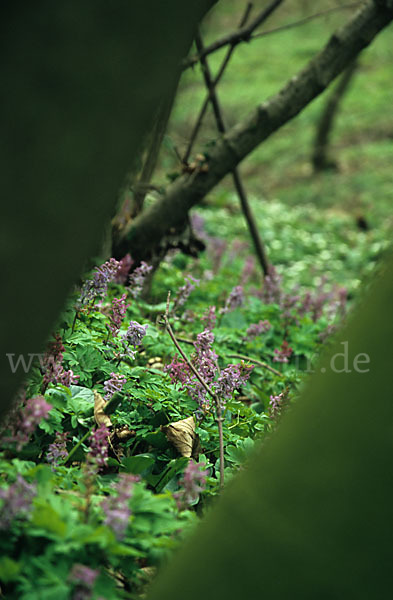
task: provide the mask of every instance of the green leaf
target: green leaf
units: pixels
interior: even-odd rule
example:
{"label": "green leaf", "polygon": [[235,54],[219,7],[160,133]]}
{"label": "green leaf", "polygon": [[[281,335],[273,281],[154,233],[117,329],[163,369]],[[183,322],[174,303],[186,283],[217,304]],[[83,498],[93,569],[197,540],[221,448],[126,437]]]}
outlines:
{"label": "green leaf", "polygon": [[180,457],[176,459],[173,459],[169,462],[167,467],[161,475],[161,477],[155,484],[155,489],[156,493],[161,492],[173,477],[174,477],[184,470],[189,461],[188,457]]}
{"label": "green leaf", "polygon": [[67,528],[66,524],[55,509],[47,503],[39,499],[36,500],[32,515],[32,524],[41,529],[47,532],[55,534],[62,538],[65,536]]}
{"label": "green leaf", "polygon": [[73,398],[78,397],[78,398],[82,398],[87,402],[95,403],[94,402],[94,394],[93,390],[90,389],[85,387],[75,385],[71,385],[70,388],[71,394]]}
{"label": "green leaf", "polygon": [[226,327],[232,329],[243,329],[247,326],[247,322],[244,315],[243,311],[239,309],[235,309],[235,310],[231,312],[224,315],[221,322],[221,327]]}
{"label": "green leaf", "polygon": [[21,568],[20,564],[9,557],[4,556],[0,558],[0,580],[6,583],[11,581],[15,581],[17,579],[20,572]]}
{"label": "green leaf", "polygon": [[155,448],[162,450],[166,449],[170,446],[169,445],[168,441],[164,433],[160,431],[156,431],[158,432],[150,432],[144,435],[144,440],[149,444]]}
{"label": "green leaf", "polygon": [[151,454],[143,454],[127,457],[122,460],[122,468],[128,473],[139,474],[143,474],[150,471],[155,461],[155,456]]}

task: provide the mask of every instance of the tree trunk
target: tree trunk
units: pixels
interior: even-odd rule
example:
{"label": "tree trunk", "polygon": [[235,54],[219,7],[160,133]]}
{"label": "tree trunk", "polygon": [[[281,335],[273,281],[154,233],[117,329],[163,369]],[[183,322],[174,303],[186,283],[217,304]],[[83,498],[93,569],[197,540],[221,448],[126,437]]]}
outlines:
{"label": "tree trunk", "polygon": [[333,128],[334,120],[338,111],[341,102],[349,86],[358,67],[358,61],[355,59],[344,72],[333,92],[330,96],[323,109],[322,114],[318,123],[315,139],[312,160],[313,167],[315,172],[337,168],[337,162],[328,158],[329,143],[329,139]]}

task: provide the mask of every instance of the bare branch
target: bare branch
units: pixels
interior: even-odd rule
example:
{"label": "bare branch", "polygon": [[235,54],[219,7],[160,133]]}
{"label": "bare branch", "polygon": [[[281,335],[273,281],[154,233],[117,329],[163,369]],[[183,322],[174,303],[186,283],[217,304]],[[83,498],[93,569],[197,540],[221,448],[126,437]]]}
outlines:
{"label": "bare branch", "polygon": [[[183,158],[182,162],[187,164],[194,144],[203,121],[210,99],[210,94],[209,92],[204,101],[190,137],[189,143]],[[237,44],[231,44],[228,49],[227,53],[220,67],[217,75],[214,80],[213,87],[217,85],[226,69],[236,45]],[[244,14],[240,22],[239,28],[245,26],[252,8],[252,3],[248,3]]]}
{"label": "bare branch", "polygon": [[232,45],[234,46],[244,41],[249,41],[253,31],[265,21],[270,15],[284,0],[273,0],[249,25],[227,35],[206,47],[204,50],[196,55],[189,58],[183,62],[183,70],[194,65],[204,57],[214,52],[227,45]]}
{"label": "bare branch", "polygon": [[203,54],[199,53],[192,56],[183,61],[182,69],[185,70],[194,66],[203,57],[215,52],[223,47],[227,45],[231,45],[235,46],[242,42],[249,42],[249,41],[305,24],[313,20],[334,12],[361,7],[361,1],[339,6],[324,10],[294,22],[269,30],[268,30],[252,35],[252,33],[245,35],[244,32],[249,28],[245,28],[227,35],[206,47],[203,52]]}
{"label": "bare branch", "polygon": [[[258,228],[248,201],[246,193],[237,166],[232,171],[232,175],[236,191],[238,195],[241,206],[250,234],[263,275],[267,275],[269,271],[269,266],[263,242],[259,234]],[[218,130],[221,134],[225,134],[226,130],[222,113],[217,94],[214,85],[214,83],[206,57],[201,57],[201,64],[205,83],[209,93],[208,96],[212,105]],[[195,39],[198,51],[202,54],[204,46],[199,31]]]}
{"label": "bare branch", "polygon": [[274,374],[278,376],[283,377],[283,374],[266,363],[262,361],[255,359],[249,357],[244,355],[238,354],[229,354],[225,356],[228,358],[238,358],[250,362],[268,370]]}
{"label": "bare branch", "polygon": [[213,144],[209,150],[207,169],[195,171],[179,177],[168,188],[165,196],[146,210],[130,225],[123,243],[123,255],[129,250],[138,261],[143,257],[148,258],[164,236],[171,228],[182,227],[191,207],[197,204],[226,174],[230,172],[253,150],[273,133],[298,114],[315,98],[320,95],[339,74],[344,71],[362,49],[368,46],[377,34],[393,20],[393,9],[390,0],[368,0],[354,16],[345,25],[335,32],[322,50],[275,95],[252,111],[244,121],[239,123]]}
{"label": "bare branch", "polygon": [[354,3],[343,5],[338,6],[315,13],[304,18],[272,29],[263,31],[252,36],[251,39],[258,39],[272,34],[279,33],[283,31],[301,26],[311,21],[322,17],[335,12],[357,8],[361,6],[361,2],[354,2]]}

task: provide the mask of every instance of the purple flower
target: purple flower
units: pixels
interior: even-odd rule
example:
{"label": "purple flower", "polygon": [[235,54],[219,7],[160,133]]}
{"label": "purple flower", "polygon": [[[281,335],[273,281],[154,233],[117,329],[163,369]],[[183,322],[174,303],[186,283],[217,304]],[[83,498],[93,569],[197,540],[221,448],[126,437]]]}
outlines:
{"label": "purple flower", "polygon": [[196,279],[190,275],[185,279],[184,285],[180,287],[175,297],[174,302],[173,310],[174,312],[180,307],[184,305],[191,293],[195,288],[195,286],[199,284],[199,280]]}
{"label": "purple flower", "polygon": [[282,278],[276,271],[275,267],[270,266],[268,275],[266,275],[264,279],[264,283],[261,296],[263,301],[268,304],[276,303],[280,305],[283,292],[282,293],[281,284]]}
{"label": "purple flower", "polygon": [[91,568],[79,563],[75,563],[69,575],[69,580],[74,583],[81,585],[89,590],[92,590],[96,579],[99,574],[99,571]]}
{"label": "purple flower", "polygon": [[87,456],[88,463],[93,467],[97,467],[99,471],[99,469],[103,467],[107,464],[108,456],[108,445],[109,431],[106,425],[102,424],[102,425],[92,432],[89,438],[90,446]]}
{"label": "purple flower", "polygon": [[113,298],[112,302],[111,313],[109,316],[110,323],[109,328],[113,336],[115,337],[119,331],[128,307],[131,305],[126,303],[126,299],[127,295],[125,292],[120,298]]}
{"label": "purple flower", "polygon": [[128,252],[119,262],[119,267],[116,274],[114,281],[120,284],[125,284],[126,281],[129,274],[130,269],[133,263],[133,261],[130,254]]}
{"label": "purple flower", "polygon": [[[174,384],[180,383],[180,388],[187,391],[191,398],[197,401],[201,407],[205,410],[209,407],[210,400],[205,389],[186,363],[177,359],[177,354],[174,359],[164,370],[170,375],[171,379]],[[208,385],[213,379],[217,369],[216,361],[218,357],[211,347],[214,341],[214,334],[207,329],[197,335],[197,339],[194,343],[195,351],[191,359],[193,365]]]}
{"label": "purple flower", "polygon": [[126,376],[118,374],[112,372],[110,379],[104,382],[104,388],[105,394],[104,398],[107,402],[111,399],[115,392],[120,392],[124,386],[126,382]]}
{"label": "purple flower", "polygon": [[140,345],[142,341],[144,336],[146,335],[147,325],[141,325],[135,321],[130,321],[130,323],[126,333],[124,334],[123,339],[127,346],[131,345],[135,348]]}
{"label": "purple flower", "polygon": [[284,392],[283,392],[276,396],[270,396],[270,403],[269,401],[270,409],[270,413],[272,418],[276,418],[280,415],[283,408],[284,400],[285,402]]}
{"label": "purple flower", "polygon": [[243,286],[249,281],[253,274],[255,269],[255,261],[254,257],[250,255],[246,258],[242,273],[240,279],[242,287]]}
{"label": "purple flower", "polygon": [[46,456],[46,459],[48,463],[52,464],[52,467],[56,467],[67,458],[68,454],[66,445],[67,437],[67,432],[64,433],[56,432],[55,439],[49,446]]}
{"label": "purple flower", "polygon": [[[210,330],[206,329],[197,335],[197,339],[194,343],[195,351],[191,358],[191,362],[206,384],[211,386],[211,390],[224,400],[232,396],[233,391],[245,383],[248,379],[253,367],[248,367],[242,362],[236,365],[230,365],[225,369],[222,370],[216,382],[215,379],[218,370],[217,361],[217,355],[212,348],[214,340],[214,335]],[[204,412],[210,408],[210,398],[205,388],[190,368],[187,363],[181,360],[180,361],[176,354],[171,363],[164,370],[170,375],[173,384],[180,384],[180,388],[187,391],[191,398],[198,402],[199,406]]]}
{"label": "purple flower", "polygon": [[297,311],[300,317],[304,316],[306,314],[311,311],[313,302],[313,300],[311,292],[307,291],[303,297],[302,299],[301,297],[300,303],[297,308]]}
{"label": "purple flower", "polygon": [[292,355],[293,351],[293,349],[289,346],[288,342],[284,340],[281,345],[280,349],[274,349],[274,353],[273,362],[289,363],[288,362],[288,358]]}
{"label": "purple flower", "polygon": [[153,268],[153,267],[142,261],[139,267],[136,268],[131,274],[129,278],[129,284],[128,289],[133,298],[138,297],[141,292],[143,288],[144,283],[147,276]]}
{"label": "purple flower", "polygon": [[73,384],[78,383],[79,375],[75,375],[72,370],[65,371],[62,365],[64,347],[60,335],[56,333],[55,341],[49,344],[47,353],[44,356],[42,363],[42,367],[44,372],[42,388],[42,392],[44,393],[50,383],[60,383],[68,387]]}
{"label": "purple flower", "polygon": [[259,322],[255,324],[251,324],[248,328],[246,332],[246,336],[244,339],[249,341],[262,334],[262,333],[266,333],[271,327],[271,323],[267,320],[260,320]]}
{"label": "purple flower", "polygon": [[216,312],[216,307],[214,306],[210,306],[201,317],[202,322],[205,324],[205,329],[212,331],[214,329],[216,322],[217,317]]}
{"label": "purple flower", "polygon": [[62,366],[61,371],[58,375],[56,379],[56,382],[61,384],[67,387],[69,387],[78,383],[80,376],[73,373],[73,371],[71,370],[64,371]]}
{"label": "purple flower", "polygon": [[140,480],[139,476],[135,476],[130,474],[120,474],[118,483],[112,486],[116,494],[115,496],[111,495],[104,499],[100,504],[105,514],[105,518],[104,523],[113,530],[118,540],[123,538],[127,529],[129,519],[131,512],[129,505],[129,501],[132,496],[134,483]]}
{"label": "purple flower", "polygon": [[242,286],[235,286],[231,291],[227,299],[224,307],[220,311],[221,314],[224,314],[230,312],[239,307],[243,305],[244,301],[244,294]]}
{"label": "purple flower", "polygon": [[55,341],[49,342],[46,356],[51,356],[57,362],[62,363],[63,359],[63,353],[65,349],[60,334],[57,333],[53,335]]}
{"label": "purple flower", "polygon": [[178,354],[175,354],[172,360],[169,364],[164,367],[164,372],[168,373],[170,377],[173,384],[181,383],[181,389],[185,389],[185,385],[191,376],[191,372],[187,363],[182,360],[178,360]]}
{"label": "purple flower", "polygon": [[7,529],[10,525],[13,519],[17,516],[24,516],[28,515],[31,509],[31,504],[33,499],[36,494],[36,485],[27,483],[25,479],[20,475],[18,474],[15,482],[6,489],[0,489],[0,498],[3,502],[0,512],[0,529]]}
{"label": "purple flower", "polygon": [[198,499],[199,495],[205,488],[206,482],[206,478],[208,475],[208,470],[201,470],[205,465],[205,463],[197,463],[192,460],[190,460],[184,472],[183,477],[180,481],[181,489],[173,495],[180,511],[181,510],[194,503]]}
{"label": "purple flower", "polygon": [[21,408],[15,423],[12,427],[12,436],[3,438],[5,442],[16,442],[16,448],[19,452],[28,441],[42,419],[47,418],[48,414],[52,407],[50,404],[48,404],[43,396],[37,396],[30,399],[26,402],[25,406]]}
{"label": "purple flower", "polygon": [[227,242],[221,238],[215,237],[211,237],[209,241],[210,242],[208,247],[211,255],[211,259],[213,264],[213,273],[216,274],[220,267],[222,260],[224,254],[227,248]]}
{"label": "purple flower", "polygon": [[242,362],[235,365],[231,364],[222,370],[214,386],[215,392],[219,398],[222,405],[224,404],[226,400],[231,398],[234,391],[246,383],[254,367],[253,365],[247,366]]}
{"label": "purple flower", "polygon": [[119,261],[113,258],[111,258],[103,264],[95,269],[93,279],[85,281],[82,287],[80,297],[78,301],[78,306],[85,306],[90,305],[97,297],[105,295],[107,291],[108,284],[114,280],[120,265]]}

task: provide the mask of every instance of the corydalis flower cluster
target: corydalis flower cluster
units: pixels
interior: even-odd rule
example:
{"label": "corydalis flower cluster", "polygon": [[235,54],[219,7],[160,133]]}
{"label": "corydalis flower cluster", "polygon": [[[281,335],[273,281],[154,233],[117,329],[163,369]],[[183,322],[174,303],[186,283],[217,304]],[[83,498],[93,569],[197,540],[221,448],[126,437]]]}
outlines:
{"label": "corydalis flower cluster", "polygon": [[49,445],[46,457],[47,462],[51,464],[53,468],[57,467],[61,463],[67,458],[68,454],[66,445],[67,437],[67,432],[63,433],[57,432],[55,436],[55,440]]}
{"label": "corydalis flower cluster", "polygon": [[124,386],[126,382],[126,376],[118,374],[112,372],[110,379],[104,382],[104,388],[105,394],[104,398],[107,402],[111,399],[115,392],[120,392]]}
{"label": "corydalis flower cluster", "polygon": [[43,396],[37,396],[26,401],[26,404],[20,410],[11,426],[12,433],[10,437],[5,437],[4,442],[15,442],[17,450],[20,451],[29,440],[31,436],[42,419],[45,419],[52,407],[45,399]]}
{"label": "corydalis flower cluster", "polygon": [[59,383],[68,387],[78,382],[79,376],[74,374],[72,370],[65,371],[62,365],[63,357],[63,353],[65,349],[60,335],[56,333],[54,341],[49,344],[47,353],[44,356],[42,363],[42,368],[44,373],[43,378],[42,390],[44,393],[50,383]]}
{"label": "corydalis flower cluster", "polygon": [[199,280],[196,279],[190,275],[185,279],[184,285],[180,287],[175,297],[174,302],[173,311],[175,312],[179,307],[183,306],[189,297],[191,293],[195,288],[195,286],[199,284]]}
{"label": "corydalis flower cluster", "polygon": [[[124,356],[130,355],[128,356],[134,357],[136,348],[141,344],[144,336],[146,335],[147,325],[141,325],[135,321],[131,321],[128,328],[126,333],[122,336],[121,340],[121,344],[123,348],[124,352]],[[131,349],[131,345],[135,349],[133,350]]]}
{"label": "corydalis flower cluster", "polygon": [[32,500],[36,494],[36,488],[35,484],[30,484],[20,475],[18,475],[16,481],[6,489],[0,489],[0,500],[2,500],[2,505],[0,511],[0,529],[7,529],[15,517],[24,517],[30,513]]}
{"label": "corydalis flower cluster", "polygon": [[204,313],[201,318],[201,319],[205,326],[205,329],[212,331],[214,328],[216,324],[217,317],[216,312],[216,307],[214,306],[210,306]]}
{"label": "corydalis flower cluster", "polygon": [[[195,351],[191,358],[191,362],[201,377],[214,393],[219,397],[222,404],[232,396],[233,392],[247,381],[253,368],[247,366],[242,363],[235,365],[230,365],[224,369],[218,375],[217,355],[212,348],[214,340],[214,334],[206,328],[202,333],[198,334],[197,339],[194,343]],[[180,384],[181,389],[186,390],[191,397],[196,400],[203,411],[210,409],[210,398],[205,388],[185,361],[179,360],[176,354],[171,363],[164,369],[169,375],[174,384]]]}
{"label": "corydalis flower cluster", "polygon": [[226,400],[231,398],[234,391],[244,385],[247,381],[254,367],[253,365],[246,366],[242,361],[241,363],[235,365],[231,364],[221,371],[216,383],[214,385],[214,390],[222,405],[224,404]]}
{"label": "corydalis flower cluster", "polygon": [[106,425],[103,424],[92,432],[89,438],[89,443],[90,447],[87,456],[88,465],[94,469],[100,470],[102,467],[106,466],[108,459],[108,445],[109,431]]}
{"label": "corydalis flower cluster", "polygon": [[113,258],[111,258],[102,265],[96,268],[92,279],[85,281],[82,287],[80,296],[78,302],[78,306],[89,306],[98,297],[105,295],[107,291],[109,283],[115,279],[118,270],[120,266],[120,262]]}
{"label": "corydalis flower cluster", "polygon": [[109,329],[114,337],[118,334],[126,313],[127,309],[131,304],[126,304],[126,300],[127,294],[125,293],[119,298],[113,298],[112,303],[111,312],[109,316],[109,322],[110,320]]}
{"label": "corydalis flower cluster", "polygon": [[255,338],[263,333],[265,333],[270,330],[271,326],[270,322],[267,320],[260,320],[258,323],[252,324],[249,326],[246,332],[245,340],[249,341]]}
{"label": "corydalis flower cluster", "polygon": [[79,563],[75,563],[68,577],[69,581],[77,585],[77,589],[73,592],[72,600],[90,600],[96,577],[99,575],[99,571]]}
{"label": "corydalis flower cluster", "polygon": [[[210,405],[210,400],[204,387],[200,382],[187,363],[182,360],[178,360],[177,353],[171,363],[164,369],[168,373],[173,383],[180,384],[181,389],[186,390],[191,397],[198,402],[203,410],[207,410]],[[206,329],[202,333],[198,334],[196,342],[194,344],[195,351],[191,359],[193,365],[200,375],[208,385],[212,382],[215,376],[217,368],[216,362],[218,357],[211,347],[214,341],[214,334],[210,331]]]}
{"label": "corydalis flower cluster", "polygon": [[115,282],[121,284],[125,284],[126,281],[129,274],[130,269],[133,263],[133,261],[130,254],[128,252],[119,262],[119,266],[114,279]]}
{"label": "corydalis flower cluster", "polygon": [[139,481],[139,477],[129,474],[121,474],[119,477],[119,481],[112,487],[117,494],[106,497],[101,503],[101,507],[105,514],[105,518],[104,523],[111,528],[119,540],[123,538],[127,529],[129,518],[131,514],[131,510],[129,506],[129,502],[132,496],[134,484],[135,482]]}
{"label": "corydalis flower cluster", "polygon": [[[278,304],[282,310],[284,319],[293,319],[296,321],[306,315],[310,316],[313,322],[318,321],[325,313],[329,321],[338,321],[344,317],[346,313],[347,295],[347,290],[342,287],[334,286],[331,290],[326,290],[327,278],[324,276],[314,292],[307,291],[303,294],[299,292],[298,286],[296,286],[288,293],[282,289],[282,277],[279,275],[274,267],[270,267],[268,275],[265,277],[263,289],[254,293],[259,297],[267,304],[274,303]],[[331,328],[331,322],[328,327]]]}
{"label": "corydalis flower cluster", "polygon": [[283,392],[278,395],[274,396],[270,396],[270,401],[269,403],[270,407],[270,411],[271,417],[275,419],[279,417],[282,411],[285,400],[285,396]]}
{"label": "corydalis flower cluster", "polygon": [[151,271],[153,267],[142,261],[139,267],[136,268],[131,274],[129,278],[129,284],[128,288],[130,293],[133,298],[137,298],[141,292],[143,288],[144,283],[147,276]]}
{"label": "corydalis flower cluster", "polygon": [[289,345],[287,341],[283,341],[281,347],[278,349],[274,349],[274,354],[273,361],[276,362],[284,363],[288,363],[288,360],[292,354],[293,350]]}
{"label": "corydalis flower cluster", "polygon": [[197,463],[192,460],[190,460],[184,472],[183,477],[180,481],[181,488],[178,492],[174,493],[174,497],[178,506],[179,510],[185,509],[197,501],[201,492],[205,489],[206,482],[206,478],[208,474],[208,470],[202,470],[206,463]]}
{"label": "corydalis flower cluster", "polygon": [[242,286],[235,286],[231,291],[226,301],[225,306],[220,310],[221,314],[225,314],[234,310],[239,307],[243,305],[244,301],[244,292]]}

